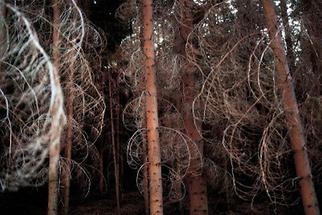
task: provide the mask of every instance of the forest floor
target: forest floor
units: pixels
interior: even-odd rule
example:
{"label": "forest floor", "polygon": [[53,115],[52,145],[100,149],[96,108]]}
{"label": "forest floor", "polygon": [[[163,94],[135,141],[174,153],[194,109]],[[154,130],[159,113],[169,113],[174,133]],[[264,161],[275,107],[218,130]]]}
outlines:
{"label": "forest floor", "polygon": [[[17,192],[0,193],[0,215],[43,215],[47,214],[47,196],[45,188],[34,189],[24,189]],[[290,210],[280,208],[274,213],[267,202],[260,202],[253,205],[253,209],[251,209],[251,203],[239,201],[231,202],[225,198],[213,197],[209,197],[209,215],[262,215],[285,214],[300,215],[302,210]],[[115,200],[113,196],[104,196],[100,195],[88,197],[84,199],[82,195],[74,195],[71,202],[70,215],[112,215],[116,214],[115,209]],[[137,192],[127,192],[122,196],[121,209],[121,215],[144,215],[144,201],[142,196]],[[164,215],[183,215],[188,214],[188,201],[184,201],[187,203],[183,205],[179,211],[179,204],[175,203],[164,205]]]}
{"label": "forest floor", "polygon": [[[85,201],[80,204],[75,202],[71,207],[70,215],[112,215],[116,214],[115,200],[111,198],[95,198]],[[123,196],[123,199],[121,203],[121,214],[124,215],[140,215],[144,214],[144,202],[142,197],[137,193],[127,193],[127,194]]]}

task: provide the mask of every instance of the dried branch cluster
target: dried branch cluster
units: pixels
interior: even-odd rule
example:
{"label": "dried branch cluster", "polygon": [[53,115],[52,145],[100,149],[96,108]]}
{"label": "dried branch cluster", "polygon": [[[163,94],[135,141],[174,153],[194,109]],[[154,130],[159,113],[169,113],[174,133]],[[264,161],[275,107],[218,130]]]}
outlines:
{"label": "dried branch cluster", "polygon": [[4,52],[1,56],[1,112],[3,113],[1,123],[1,128],[3,136],[1,147],[1,186],[2,190],[8,189],[12,190],[16,189],[20,186],[37,186],[42,184],[46,181],[47,169],[43,164],[47,161],[48,150],[49,144],[58,144],[65,118],[63,107],[63,98],[62,89],[57,79],[56,73],[49,56],[42,46],[38,38],[36,31],[33,27],[32,22],[15,6],[8,4],[5,7],[7,11],[8,17],[5,21],[6,40],[2,40],[1,47],[5,47]]}
{"label": "dried branch cluster", "polygon": [[[194,119],[203,125],[199,132],[207,142],[204,160],[205,171],[211,185],[225,192],[231,192],[231,186],[240,198],[254,200],[264,192],[273,204],[288,204],[295,200],[289,194],[297,189],[295,171],[292,167],[292,154],[285,122],[285,113],[282,106],[281,92],[277,88],[274,60],[259,1],[190,1],[190,5],[181,5],[179,1],[155,1],[155,37],[157,78],[160,89],[159,103],[161,108],[167,109],[167,111],[160,110],[159,116],[175,124],[163,122],[163,125],[181,131],[182,127],[180,110],[174,107],[181,98],[179,92],[184,72],[182,69],[190,63],[201,73],[196,79],[196,87],[201,89],[194,102]],[[141,166],[144,155],[141,145],[145,144],[144,115],[144,93],[142,63],[144,58],[141,47],[141,18],[136,1],[128,1],[119,8],[117,15],[123,22],[131,22],[133,34],[123,40],[118,55],[123,57],[118,63],[119,68],[124,74],[124,80],[138,98],[128,104],[124,111],[124,122],[126,127],[139,129],[129,141],[128,160],[130,165]],[[305,24],[305,17],[298,17],[299,22],[292,22],[294,41],[300,41],[301,49],[296,50],[296,71],[291,71],[294,77],[306,134],[308,139],[308,148],[313,166],[313,172],[319,172],[320,166],[318,157],[320,153],[319,147],[321,140],[321,101],[320,90],[321,82],[315,78],[321,76],[313,72],[320,71],[305,62],[312,61],[312,52],[305,55],[305,51],[312,49],[313,39],[305,30],[297,30],[310,27],[313,23]],[[185,45],[186,58],[181,55],[177,38],[181,18],[187,6],[194,8],[193,20],[194,26]],[[185,139],[176,140],[177,136],[167,132],[162,126],[160,130],[161,135],[166,136],[168,145],[162,144],[162,150],[167,151],[167,145],[174,147]],[[182,143],[181,155],[200,156],[183,150],[191,148]],[[175,162],[175,154],[167,153]],[[315,48],[314,56],[319,56]],[[168,156],[162,160],[169,160]],[[280,26],[280,32],[284,29]],[[181,166],[183,162],[178,160]]]}
{"label": "dried branch cluster", "polygon": [[[224,159],[222,155],[218,155],[218,149],[222,147],[226,150],[229,161],[224,168],[230,170],[235,192],[240,198],[254,200],[260,194],[264,192],[273,204],[288,204],[294,200],[289,194],[297,189],[294,183],[297,179],[292,168],[290,146],[284,118],[285,112],[282,108],[280,91],[277,90],[274,59],[269,45],[270,43],[260,10],[259,4],[253,1],[236,2],[231,4],[229,2],[210,5],[204,17],[196,26],[190,36],[190,40],[186,46],[191,60],[200,66],[205,78],[201,92],[195,100],[195,118],[210,126],[210,132],[200,131],[209,142],[208,146],[216,150],[209,156],[215,161]],[[305,86],[308,88],[298,88],[299,92],[308,90],[312,86]],[[305,73],[302,71],[302,80]],[[309,122],[306,126],[312,126]],[[315,125],[315,129],[319,128]]]}
{"label": "dried branch cluster", "polygon": [[293,14],[293,20],[290,24],[294,26],[292,30],[292,40],[294,44],[293,47],[299,47],[299,50],[295,49],[296,67],[294,71],[291,71],[294,78],[294,81],[297,97],[300,102],[300,106],[299,107],[304,126],[304,132],[307,139],[308,151],[312,167],[312,171],[316,181],[320,186],[321,182],[321,162],[319,161],[321,153],[322,138],[322,98],[321,94],[322,78],[321,74],[322,62],[322,53],[321,38],[322,30],[316,24],[322,21],[321,13],[322,15],[322,3],[319,1],[313,0],[315,1],[303,1],[305,5],[300,5],[294,9],[303,11],[303,13],[297,13]]}
{"label": "dried branch cluster", "polygon": [[105,41],[84,15],[74,0],[68,1],[63,0],[58,3],[61,8],[59,31],[60,39],[58,46],[61,58],[59,68],[54,68],[50,56],[53,48],[52,41],[52,23],[51,6],[43,1],[25,1],[6,4],[7,15],[5,22],[6,40],[2,41],[0,45],[6,47],[5,51],[1,58],[1,67],[0,71],[2,75],[0,86],[2,94],[1,99],[1,109],[4,114],[1,128],[3,133],[1,154],[2,164],[0,181],[3,189],[16,189],[22,186],[38,186],[47,181],[48,150],[49,144],[59,144],[60,136],[63,149],[65,144],[65,135],[63,129],[66,121],[65,114],[68,103],[67,96],[72,92],[74,96],[72,121],[73,131],[73,151],[78,153],[73,162],[60,157],[60,168],[64,167],[66,162],[71,162],[77,166],[83,171],[81,164],[89,155],[92,157],[97,156],[96,149],[93,145],[102,130],[105,105],[99,89],[97,78],[100,74],[100,54],[104,46]]}
{"label": "dried branch cluster", "polygon": [[[285,203],[287,194],[286,193],[294,190],[292,183],[292,174],[288,172],[290,150],[287,139],[280,96],[276,86],[274,62],[272,56],[266,31],[263,24],[263,19],[258,12],[259,8],[255,2],[247,1],[235,5],[224,3],[212,5],[207,11],[206,15],[198,24],[190,37],[190,42],[187,46],[189,55],[204,71],[205,79],[200,93],[195,101],[195,118],[211,126],[217,130],[214,135],[210,133],[204,133],[204,137],[209,139],[214,148],[222,147],[226,150],[229,161],[225,168],[231,168],[230,173],[236,194],[243,199],[255,199],[256,195],[265,191],[272,202],[277,203]],[[235,7],[237,12],[233,13],[231,7]]]}
{"label": "dried branch cluster", "polygon": [[[174,24],[175,19],[173,12],[176,6],[177,1],[155,1],[153,6],[154,8],[154,35],[153,39],[155,43],[156,56],[157,84],[160,89],[158,92],[159,117],[161,126],[158,128],[160,135],[161,159],[163,167],[163,182],[164,192],[167,196],[167,201],[176,201],[182,199],[185,193],[185,188],[183,182],[183,178],[188,174],[200,174],[203,162],[197,145],[188,136],[183,133],[183,121],[181,111],[176,106],[180,101],[172,92],[180,92],[181,88],[181,82],[180,71],[187,62],[182,56],[174,52],[176,39],[175,36],[179,29]],[[116,56],[122,56],[118,60],[119,69],[123,72],[123,80],[131,89],[136,98],[128,103],[123,112],[123,121],[126,128],[136,131],[130,139],[128,144],[127,153],[128,162],[131,167],[138,169],[137,182],[138,188],[142,194],[144,190],[143,184],[144,180],[144,168],[147,164],[145,147],[146,143],[145,114],[145,93],[143,63],[145,57],[141,46],[142,20],[140,9],[141,5],[135,1],[127,1],[117,10],[117,17],[124,21],[131,20],[133,33],[122,41],[119,51]],[[191,168],[191,160],[197,160],[199,165]]]}

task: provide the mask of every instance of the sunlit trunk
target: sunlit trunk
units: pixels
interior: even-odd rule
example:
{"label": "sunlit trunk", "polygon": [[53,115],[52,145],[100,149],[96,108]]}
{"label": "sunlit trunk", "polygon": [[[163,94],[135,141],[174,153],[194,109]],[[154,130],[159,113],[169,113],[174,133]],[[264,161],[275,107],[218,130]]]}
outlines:
{"label": "sunlit trunk", "polygon": [[150,215],[162,215],[163,213],[162,179],[161,170],[161,166],[160,147],[158,127],[159,127],[158,113],[157,94],[156,78],[155,63],[155,56],[153,38],[153,9],[152,0],[143,0],[143,33],[144,45],[143,49],[145,57],[144,67],[146,84],[146,117],[147,137],[149,169],[149,180],[150,202]]}
{"label": "sunlit trunk", "polygon": [[275,59],[276,71],[278,88],[281,92],[283,105],[285,113],[286,122],[293,150],[296,172],[299,179],[300,191],[305,213],[307,215],[316,215],[320,213],[314,187],[312,180],[311,170],[305,145],[305,140],[302,126],[299,114],[298,106],[295,95],[292,83],[292,80],[287,62],[285,53],[283,48],[281,35],[277,28],[278,24],[272,0],[262,0],[264,8],[264,13],[267,24],[269,35],[271,39],[271,46]]}

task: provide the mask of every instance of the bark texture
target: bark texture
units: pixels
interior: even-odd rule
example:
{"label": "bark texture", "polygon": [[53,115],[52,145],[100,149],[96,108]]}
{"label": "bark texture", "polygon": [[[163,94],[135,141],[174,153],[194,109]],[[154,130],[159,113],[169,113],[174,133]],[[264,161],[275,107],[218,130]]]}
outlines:
{"label": "bark texture", "polygon": [[278,26],[277,19],[272,0],[262,0],[264,9],[264,13],[267,24],[269,35],[271,39],[271,48],[272,48],[275,60],[277,80],[278,87],[281,92],[282,98],[282,102],[285,113],[285,116],[293,151],[296,171],[299,181],[300,191],[305,213],[307,215],[316,215],[320,213],[311,174],[311,170],[305,144],[305,140],[302,126],[299,114],[299,111],[292,83],[292,79],[290,73],[282,43],[282,39],[277,27]]}
{"label": "bark texture", "polygon": [[[58,168],[60,152],[60,135],[58,135],[59,131],[57,126],[59,125],[52,124],[53,131],[50,136],[49,155],[49,161],[48,184],[48,215],[56,215],[58,212]],[[60,66],[60,58],[59,45],[60,37],[59,33],[60,15],[60,9],[57,0],[54,0],[53,5],[53,30],[52,37],[53,43],[52,60],[54,68],[55,84],[60,85],[59,77],[58,73]],[[62,99],[58,99],[53,106],[51,112],[51,116],[55,117],[59,107],[63,103]],[[63,92],[57,92],[57,94],[61,94]]]}
{"label": "bark texture", "polygon": [[120,215],[121,214],[120,209],[120,190],[119,171],[119,165],[118,152],[118,148],[117,143],[115,139],[116,135],[115,134],[115,129],[113,108],[114,104],[113,104],[112,85],[112,81],[111,74],[109,74],[109,91],[110,113],[111,133],[112,146],[113,154],[114,171],[115,183],[115,188],[116,206],[116,215]]}
{"label": "bark texture", "polygon": [[[144,198],[145,208],[145,214],[148,215],[150,214],[149,207],[150,209],[149,202],[149,169],[148,165],[145,165],[143,168],[144,173],[143,171],[144,176],[143,181]],[[147,145],[143,145],[143,149],[144,161],[147,162],[148,162],[147,151]]]}
{"label": "bark texture", "polygon": [[160,147],[158,127],[159,127],[158,113],[157,94],[156,78],[155,69],[155,57],[153,37],[153,4],[152,0],[143,0],[143,33],[144,45],[143,49],[145,57],[145,63],[144,68],[146,76],[146,115],[147,137],[148,151],[149,171],[150,209],[150,215],[162,215],[163,213],[162,179],[161,170],[161,166]]}
{"label": "bark texture", "polygon": [[[189,63],[183,68],[182,72],[184,72],[183,77],[183,108],[183,115],[184,123],[186,134],[190,137],[192,141],[196,143],[199,149],[201,156],[203,156],[203,145],[202,138],[199,133],[195,124],[192,111],[192,107],[195,96],[198,94],[198,89],[196,85],[196,71],[195,67],[193,63]],[[207,185],[205,180],[202,174],[197,176],[189,175],[188,182],[188,193],[190,202],[189,215],[208,215]],[[189,35],[192,30],[193,26],[193,22],[192,9],[189,5],[191,5],[191,2],[187,0],[180,0],[182,5],[184,6],[182,11],[181,18],[180,23],[181,21],[180,30],[181,38],[183,41],[179,43],[184,46],[180,49],[182,54],[187,58],[185,51],[185,45]],[[191,168],[194,168],[200,166],[199,159],[191,161]]]}
{"label": "bark texture", "polygon": [[64,193],[64,212],[63,210],[64,215],[67,215],[69,210],[70,194],[70,186],[71,164],[72,154],[73,132],[73,116],[74,96],[75,96],[73,91],[74,87],[73,85],[74,83],[74,72],[73,65],[70,65],[70,68],[68,76],[67,91],[66,106],[67,120],[65,141],[66,141],[65,149],[64,154],[66,161],[66,167],[63,179]]}

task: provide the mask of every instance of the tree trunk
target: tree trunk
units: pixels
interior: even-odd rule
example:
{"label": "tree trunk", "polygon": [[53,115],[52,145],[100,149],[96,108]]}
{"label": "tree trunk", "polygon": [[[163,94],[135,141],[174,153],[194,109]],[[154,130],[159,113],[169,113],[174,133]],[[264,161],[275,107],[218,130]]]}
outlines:
{"label": "tree trunk", "polygon": [[[105,159],[109,158],[105,157],[106,153],[106,146],[107,146],[112,142],[111,135],[109,134],[111,130],[110,128],[110,124],[111,120],[108,112],[105,112],[104,119],[105,124],[102,136],[103,142],[102,140],[102,144],[97,146],[100,152],[100,162],[99,169],[100,167],[99,186],[99,191],[101,195],[105,193],[107,190],[106,184],[106,180],[108,180],[104,167]],[[109,77],[110,69],[106,69],[102,75],[101,91],[103,96],[104,96],[104,101],[107,105],[108,104],[110,97],[109,99],[109,94],[108,89],[109,91],[109,85],[107,88],[103,86],[107,83],[109,84]],[[107,55],[107,53],[104,54]]]}
{"label": "tree trunk", "polygon": [[295,95],[292,83],[292,79],[290,73],[282,43],[282,39],[280,33],[277,28],[278,24],[277,19],[272,0],[262,0],[264,9],[264,13],[267,24],[269,35],[271,39],[271,46],[275,59],[277,80],[277,84],[282,96],[282,102],[285,113],[286,122],[288,129],[293,151],[296,170],[297,175],[299,179],[300,192],[304,209],[306,215],[316,215],[320,213],[314,187],[312,180],[311,170],[305,144],[305,140],[302,126],[299,114],[298,106]]}
{"label": "tree trunk", "polygon": [[[120,142],[120,109],[120,102],[119,87],[118,82],[117,80],[114,87],[115,87],[113,98],[115,101],[114,109],[115,111],[115,134],[116,154],[116,160],[118,164],[118,181],[119,197],[119,201],[122,202],[122,173],[121,168],[122,164],[122,160],[121,158],[122,154]],[[118,78],[119,77],[115,78],[118,79]]]}
{"label": "tree trunk", "polygon": [[[183,116],[185,129],[186,133],[191,139],[198,146],[201,156],[203,156],[203,145],[202,138],[199,133],[195,124],[192,111],[192,107],[194,99],[198,92],[197,87],[195,83],[196,71],[194,66],[191,62],[187,62],[189,63],[181,70],[184,72],[182,80],[183,80],[183,105],[182,103],[183,111]],[[208,209],[207,186],[204,178],[202,174],[197,176],[190,175],[188,179],[188,191],[190,203],[189,214],[192,215],[208,215]],[[192,3],[187,0],[180,0],[183,7],[181,16],[181,20],[180,31],[182,41],[183,46],[180,50],[181,50],[181,54],[187,57],[185,53],[185,45],[189,34],[193,28],[193,18],[191,13],[193,9],[188,5]],[[198,168],[200,165],[200,159],[191,161],[191,168]]]}
{"label": "tree trunk", "polygon": [[117,158],[118,157],[117,154],[118,154],[117,147],[115,139],[115,130],[114,117],[113,110],[114,108],[112,90],[112,84],[113,86],[111,74],[109,74],[109,98],[110,108],[109,106],[110,111],[110,115],[111,131],[112,148],[113,152],[114,173],[115,181],[115,186],[116,204],[117,208],[116,209],[116,215],[120,215],[121,214],[120,209],[120,192],[119,187],[120,189],[119,182],[119,162]]}
{"label": "tree trunk", "polygon": [[[145,214],[147,215],[151,214],[150,213],[149,207],[150,209],[149,202],[149,166],[147,165],[146,164],[143,168],[143,188],[144,196],[145,210]],[[148,163],[148,159],[147,154],[148,156],[147,149],[147,145],[145,144],[143,144],[143,154],[145,163]]]}
{"label": "tree trunk", "polygon": [[281,0],[280,3],[281,15],[284,28],[285,32],[285,39],[287,51],[287,60],[290,66],[290,72],[293,73],[295,72],[295,59],[292,45],[291,28],[289,22],[289,20],[287,10],[287,0]]}
{"label": "tree trunk", "polygon": [[143,33],[144,45],[143,49],[145,57],[144,69],[146,76],[146,116],[147,136],[149,168],[149,172],[150,206],[150,215],[163,215],[163,206],[161,164],[160,147],[158,127],[159,127],[158,113],[157,94],[156,78],[155,65],[155,58],[153,36],[153,7],[152,0],[143,0]]}
{"label": "tree trunk", "polygon": [[[51,127],[52,132],[50,137],[49,150],[49,162],[48,185],[48,215],[56,215],[58,211],[58,168],[60,152],[60,137],[58,125],[52,124]],[[57,0],[53,0],[53,31],[52,36],[53,44],[52,59],[54,72],[54,77],[56,85],[60,85],[58,72],[60,67],[60,59],[59,46],[60,38],[59,34],[60,16],[60,10],[59,5]],[[56,101],[52,108],[51,113],[51,117],[56,117],[59,106],[63,103],[62,99],[60,100],[56,100]],[[62,96],[62,91],[56,92],[56,96]],[[52,121],[55,122],[54,118]]]}
{"label": "tree trunk", "polygon": [[[186,132],[193,142],[196,143],[200,152],[201,156],[203,156],[203,144],[202,139],[200,135],[197,130],[193,117],[192,112],[192,105],[195,93],[196,93],[194,84],[195,80],[194,72],[191,70],[194,65],[188,64],[185,70],[187,74],[183,77],[184,91],[184,123]],[[192,215],[207,215],[208,213],[207,185],[203,176],[201,172],[201,174],[196,176],[190,175],[188,179],[188,192],[190,201],[190,205],[189,214]],[[200,167],[200,159],[195,160],[191,160],[191,167],[192,169]]]}
{"label": "tree trunk", "polygon": [[102,196],[103,193],[105,193],[105,179],[104,175],[105,177],[104,170],[104,148],[101,148],[99,162],[99,174],[100,172],[99,177],[99,192]]}
{"label": "tree trunk", "polygon": [[66,142],[64,154],[66,161],[66,168],[64,171],[63,181],[64,193],[64,212],[63,210],[64,215],[68,215],[70,196],[70,187],[71,165],[72,154],[73,132],[73,118],[74,112],[73,114],[74,96],[75,96],[73,90],[74,86],[74,69],[73,64],[69,67],[70,69],[68,74],[67,93],[66,107],[67,117],[67,124],[65,140]]}
{"label": "tree trunk", "polygon": [[207,215],[208,213],[208,206],[207,189],[207,185],[205,179],[202,175],[201,175],[193,177],[189,177],[188,182],[188,188],[190,203],[189,214],[192,215]]}

